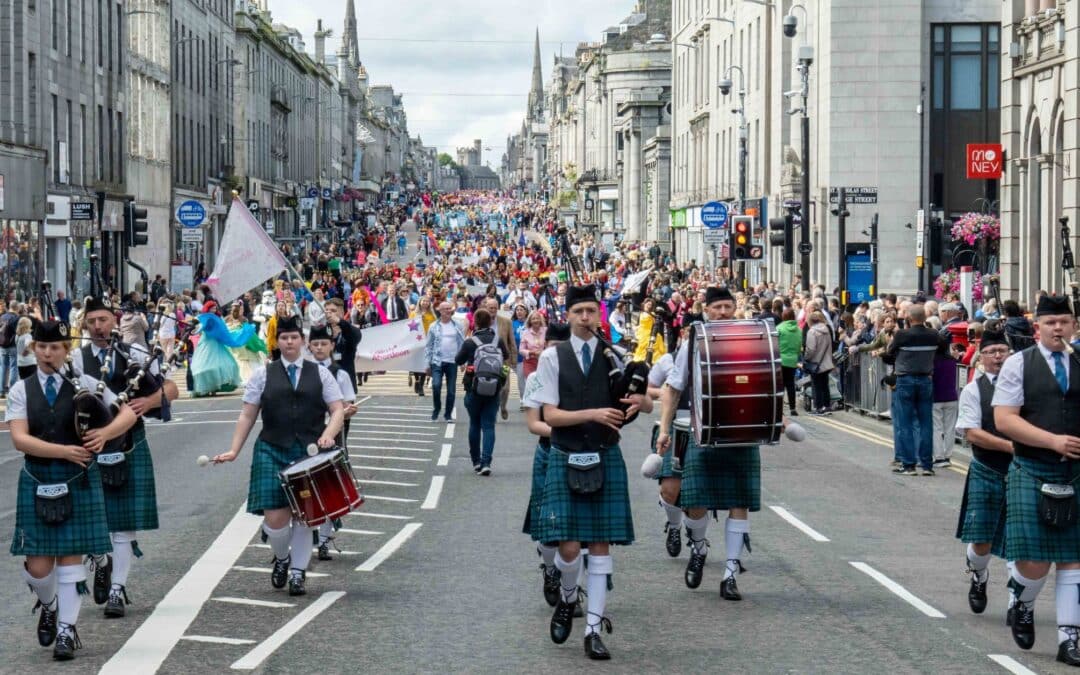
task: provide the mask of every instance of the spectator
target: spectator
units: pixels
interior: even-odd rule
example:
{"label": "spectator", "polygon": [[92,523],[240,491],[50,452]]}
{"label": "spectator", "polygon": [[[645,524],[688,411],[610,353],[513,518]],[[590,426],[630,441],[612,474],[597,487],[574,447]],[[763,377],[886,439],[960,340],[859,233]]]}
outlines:
{"label": "spectator", "polygon": [[63,290],[56,292],[55,308],[57,317],[65,323],[70,323],[69,319],[72,308],[72,303],[66,296]]}
{"label": "spectator", "polygon": [[137,344],[149,353],[146,339],[146,335],[149,328],[149,324],[144,314],[137,311],[133,303],[127,302],[122,307],[122,314],[119,326],[123,343]]}
{"label": "spectator", "polygon": [[798,415],[796,400],[795,375],[803,345],[802,332],[795,320],[795,312],[791,309],[784,309],[781,315],[781,321],[777,327],[782,366],[783,380],[788,399],[790,415],[794,416]]}
{"label": "spectator", "polygon": [[19,317],[4,302],[0,300],[0,398],[6,398],[7,392],[17,380],[17,362],[16,333]]}
{"label": "spectator", "polygon": [[[467,382],[465,404],[470,420],[468,433],[470,453],[474,466],[474,471],[485,476],[489,475],[495,441],[495,418],[500,406],[500,393],[490,396],[481,396],[472,391],[471,378],[466,375]],[[457,366],[473,364],[478,345],[497,343],[502,354],[504,365],[512,356],[504,340],[500,339],[492,328],[493,315],[485,309],[480,309],[474,314],[475,331],[471,338],[463,343],[455,359]],[[504,381],[502,388],[507,386]]]}
{"label": "spectator", "polygon": [[810,314],[803,361],[804,365],[803,369],[809,373],[812,379],[813,399],[812,415],[827,415],[831,404],[829,378],[829,374],[834,368],[832,357],[832,335],[824,315],[819,309]]}
{"label": "spectator", "polygon": [[[427,374],[431,376],[433,404],[432,421],[436,421],[442,412],[446,421],[450,421],[454,410],[456,379],[458,365],[455,360],[466,340],[465,335],[457,323],[453,321],[454,307],[448,300],[439,304],[439,319],[430,325],[425,350],[425,361],[428,365]],[[445,380],[447,386],[445,412],[442,406],[442,387]]]}
{"label": "spectator", "polygon": [[31,320],[28,316],[19,318],[16,328],[16,338],[15,347],[17,354],[17,363],[19,379],[25,379],[36,371],[36,357],[32,348]]}
{"label": "spectator", "polygon": [[926,315],[924,305],[911,305],[906,311],[911,326],[897,333],[886,350],[885,361],[895,365],[896,386],[893,396],[893,419],[894,441],[900,464],[894,468],[894,473],[905,475],[917,475],[916,465],[921,466],[922,476],[933,476],[933,384],[934,360],[939,341],[937,333],[925,325]]}
{"label": "spectator", "polygon": [[1034,335],[1034,330],[1029,320],[1025,317],[1021,308],[1018,303],[1012,300],[1007,300],[1002,303],[1005,317],[1004,331],[1013,351],[1017,352],[1035,344]]}
{"label": "spectator", "polygon": [[934,358],[932,419],[933,439],[933,464],[935,468],[948,467],[951,463],[951,456],[955,440],[955,427],[959,410],[958,395],[957,363],[951,349],[951,337],[940,337],[940,342]]}

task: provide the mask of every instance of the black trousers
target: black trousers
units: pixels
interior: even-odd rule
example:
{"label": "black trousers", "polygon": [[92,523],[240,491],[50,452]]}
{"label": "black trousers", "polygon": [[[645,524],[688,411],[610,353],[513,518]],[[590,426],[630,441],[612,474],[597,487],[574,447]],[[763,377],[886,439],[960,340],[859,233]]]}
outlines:
{"label": "black trousers", "polygon": [[787,394],[789,409],[796,410],[796,388],[795,379],[796,367],[782,367],[783,383],[784,387]]}
{"label": "black trousers", "polygon": [[829,371],[821,373],[812,374],[813,406],[815,410],[829,409],[831,403],[830,398]]}

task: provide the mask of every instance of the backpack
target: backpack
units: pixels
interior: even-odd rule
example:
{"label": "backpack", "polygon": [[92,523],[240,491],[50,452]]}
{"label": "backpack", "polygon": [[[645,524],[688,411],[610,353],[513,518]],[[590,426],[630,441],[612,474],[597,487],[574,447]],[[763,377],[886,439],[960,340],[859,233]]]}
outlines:
{"label": "backpack", "polygon": [[473,379],[472,390],[475,395],[488,397],[497,395],[502,384],[503,368],[503,357],[497,337],[490,343],[483,343],[475,336],[471,338],[477,346],[473,358]]}
{"label": "backpack", "polygon": [[9,313],[0,316],[0,347],[13,347],[15,343],[15,333],[17,322],[17,317]]}

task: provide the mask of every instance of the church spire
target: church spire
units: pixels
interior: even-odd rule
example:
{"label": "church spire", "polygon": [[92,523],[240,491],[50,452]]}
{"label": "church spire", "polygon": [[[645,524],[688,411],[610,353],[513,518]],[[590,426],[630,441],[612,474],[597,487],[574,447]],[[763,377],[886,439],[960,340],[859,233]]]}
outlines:
{"label": "church spire", "polygon": [[544,94],[543,87],[539,30],[537,26],[534,47],[534,55],[531,86],[529,96],[529,111],[530,117],[538,114],[543,105]]}
{"label": "church spire", "polygon": [[341,50],[345,55],[351,65],[357,68],[360,64],[358,45],[357,26],[354,0],[347,0],[345,22]]}

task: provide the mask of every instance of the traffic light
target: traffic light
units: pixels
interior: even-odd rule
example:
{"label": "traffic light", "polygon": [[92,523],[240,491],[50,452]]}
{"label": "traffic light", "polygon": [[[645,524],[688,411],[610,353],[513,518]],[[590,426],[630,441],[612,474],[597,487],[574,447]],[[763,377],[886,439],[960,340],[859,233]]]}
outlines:
{"label": "traffic light", "polygon": [[732,260],[743,260],[748,259],[750,255],[751,237],[751,227],[752,217],[736,216],[732,218],[732,226],[729,245]]}
{"label": "traffic light", "polygon": [[794,264],[794,229],[795,213],[799,210],[796,208],[789,208],[787,213],[784,217],[770,219],[769,224],[770,233],[769,238],[771,247],[783,249],[783,263],[788,264]]}
{"label": "traffic light", "polygon": [[144,246],[148,244],[148,224],[146,220],[148,213],[145,208],[137,207],[133,199],[125,202],[124,220],[125,227],[124,231],[125,235],[125,243],[128,248],[133,248],[137,246]]}

